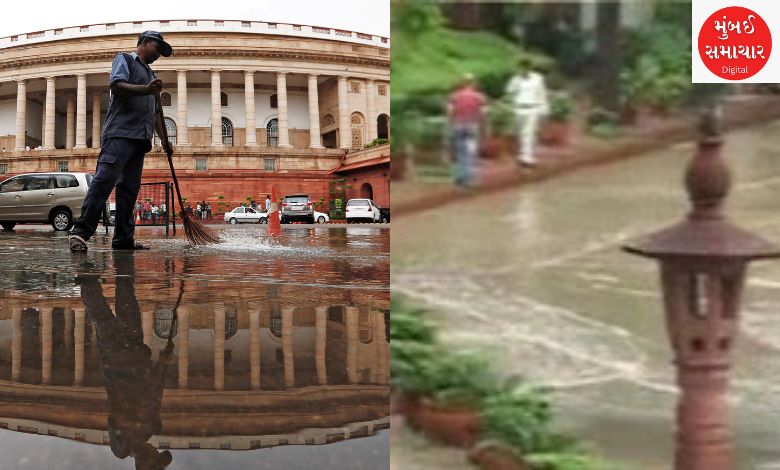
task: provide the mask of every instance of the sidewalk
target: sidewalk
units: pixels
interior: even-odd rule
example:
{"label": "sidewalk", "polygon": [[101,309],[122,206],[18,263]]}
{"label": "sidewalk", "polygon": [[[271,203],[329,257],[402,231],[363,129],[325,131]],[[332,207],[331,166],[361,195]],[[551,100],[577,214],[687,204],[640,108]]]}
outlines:
{"label": "sidewalk", "polygon": [[[511,159],[483,160],[480,165],[478,186],[472,190],[464,190],[444,181],[418,181],[404,180],[391,182],[391,196],[393,215],[397,217],[432,209],[453,202],[507,188],[540,181],[579,168],[632,157],[676,143],[695,139],[697,135],[698,116],[691,112],[678,115],[649,120],[640,126],[622,128],[621,136],[609,139],[600,139],[581,133],[575,134],[569,147],[557,148],[542,147],[538,155],[539,165],[533,169],[521,168]],[[780,96],[768,95],[736,95],[728,98],[724,106],[723,119],[724,130],[730,130],[780,118]]]}

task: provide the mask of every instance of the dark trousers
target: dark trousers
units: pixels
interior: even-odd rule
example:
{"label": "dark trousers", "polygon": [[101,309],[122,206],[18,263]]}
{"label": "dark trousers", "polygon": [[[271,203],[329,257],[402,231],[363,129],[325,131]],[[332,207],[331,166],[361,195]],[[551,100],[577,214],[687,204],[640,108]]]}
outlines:
{"label": "dark trousers", "polygon": [[110,138],[105,141],[99,156],[95,176],[82,206],[81,216],[70,233],[88,240],[95,233],[100,217],[111,191],[116,187],[116,208],[115,227],[112,246],[132,245],[134,238],[135,220],[133,216],[133,210],[140,188],[144,156],[151,148],[151,142],[144,140],[117,138]]}

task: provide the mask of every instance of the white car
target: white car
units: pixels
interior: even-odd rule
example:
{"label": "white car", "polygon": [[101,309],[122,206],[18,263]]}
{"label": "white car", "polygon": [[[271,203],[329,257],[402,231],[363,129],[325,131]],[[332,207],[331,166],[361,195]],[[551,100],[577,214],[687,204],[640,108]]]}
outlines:
{"label": "white car", "polygon": [[244,223],[253,223],[268,224],[267,213],[258,211],[249,207],[240,206],[224,214],[224,221],[231,224]]}
{"label": "white car", "polygon": [[319,212],[315,210],[313,213],[313,217],[316,223],[321,224],[323,224],[329,222],[329,216],[325,213]]}
{"label": "white car", "polygon": [[346,209],[346,217],[347,223],[360,222],[358,221],[380,222],[381,218],[381,214],[379,209],[371,199],[351,199],[347,202]]}

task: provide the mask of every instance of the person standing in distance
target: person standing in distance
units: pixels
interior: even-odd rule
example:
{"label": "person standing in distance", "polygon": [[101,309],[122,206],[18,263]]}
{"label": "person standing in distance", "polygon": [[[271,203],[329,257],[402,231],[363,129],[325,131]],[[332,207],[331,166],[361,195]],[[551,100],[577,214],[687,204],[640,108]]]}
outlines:
{"label": "person standing in distance", "polygon": [[[162,90],[163,84],[150,67],[160,56],[169,57],[173,51],[160,33],[155,31],[145,31],[139,35],[135,51],[131,53],[119,53],[113,60],[110,78],[110,99],[101,137],[101,149],[97,164],[96,173],[83,203],[80,217],[68,237],[70,251],[86,251],[88,241],[96,231],[101,211],[111,191],[116,187],[116,223],[111,248],[122,250],[146,249],[134,241],[134,229],[133,206],[140,189],[144,156],[152,147],[151,142],[154,128],[161,136],[160,122],[156,118],[156,106],[155,95]],[[167,140],[161,143],[164,149],[172,152],[172,145]]]}

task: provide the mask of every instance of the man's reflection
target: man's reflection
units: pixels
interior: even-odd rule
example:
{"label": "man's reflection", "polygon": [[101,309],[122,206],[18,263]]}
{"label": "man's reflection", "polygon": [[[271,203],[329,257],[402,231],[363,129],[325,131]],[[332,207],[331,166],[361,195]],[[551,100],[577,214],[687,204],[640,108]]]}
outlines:
{"label": "man's reflection", "polygon": [[161,432],[160,410],[165,372],[174,347],[170,339],[156,364],[152,363],[152,351],[143,341],[141,311],[135,293],[134,256],[133,252],[114,252],[113,257],[116,270],[116,313],[112,313],[96,274],[80,274],[75,282],[81,286],[81,298],[89,317],[96,327],[99,356],[109,402],[109,412],[108,423],[111,449],[115,456],[121,459],[131,456],[135,459],[136,469],[155,470],[164,468],[172,462],[172,454],[167,450],[160,453],[147,441],[151,436]]}

